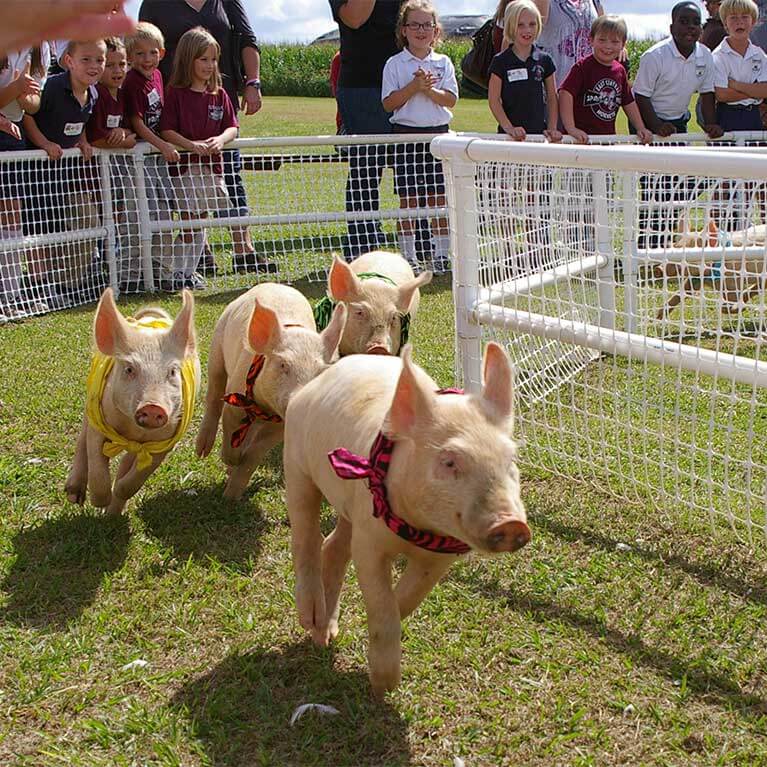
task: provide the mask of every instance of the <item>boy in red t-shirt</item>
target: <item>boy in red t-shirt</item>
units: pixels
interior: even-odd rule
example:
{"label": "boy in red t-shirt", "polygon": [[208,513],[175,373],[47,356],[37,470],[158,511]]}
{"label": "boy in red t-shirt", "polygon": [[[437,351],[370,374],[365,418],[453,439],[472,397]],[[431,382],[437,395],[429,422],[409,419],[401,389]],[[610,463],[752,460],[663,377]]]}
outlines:
{"label": "boy in red t-shirt", "polygon": [[[157,221],[171,220],[174,194],[166,163],[177,163],[181,159],[177,149],[170,143],[162,139],[157,133],[164,103],[163,79],[158,67],[165,53],[163,35],[156,26],[147,22],[139,22],[136,31],[125,38],[128,59],[131,69],[126,75],[123,91],[126,116],[138,139],[148,142],[162,154],[148,154],[145,159],[145,181],[150,217]],[[167,231],[153,236],[152,258],[158,269],[160,282],[169,280],[172,273],[172,257],[173,235]]]}
{"label": "boy in red t-shirt", "polygon": [[564,128],[578,143],[588,143],[589,135],[616,135],[615,122],[619,108],[623,109],[635,129],[640,142],[647,144],[652,141],[652,133],[646,129],[629,84],[625,68],[618,62],[618,58],[626,43],[627,37],[627,28],[624,20],[617,16],[600,16],[593,23],[589,37],[594,53],[577,62],[572,68],[560,88],[559,97],[560,113]]}

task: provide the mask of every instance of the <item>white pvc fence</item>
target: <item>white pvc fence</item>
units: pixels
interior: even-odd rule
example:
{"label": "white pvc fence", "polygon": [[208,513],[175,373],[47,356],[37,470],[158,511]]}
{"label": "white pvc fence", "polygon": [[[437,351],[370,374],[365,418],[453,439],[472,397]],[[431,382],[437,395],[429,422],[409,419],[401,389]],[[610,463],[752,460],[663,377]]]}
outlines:
{"label": "white pvc fence", "polygon": [[[0,153],[0,322],[93,301],[108,284],[118,293],[180,288],[176,272],[215,271],[214,284],[232,287],[266,279],[323,281],[335,251],[350,255],[376,247],[399,248],[398,229],[407,221],[419,236],[414,261],[420,269],[432,266],[433,237],[428,225],[446,214],[446,208],[420,192],[414,196],[415,205],[403,210],[392,183],[393,169],[403,151],[403,141],[415,140],[428,147],[428,136],[296,137],[238,140],[229,146],[241,151],[247,205],[237,208],[208,175],[181,184],[169,176],[170,167],[145,145],[123,152],[97,151],[92,163],[84,163],[78,150],[66,150],[63,160],[52,163],[42,151]],[[253,256],[236,255],[252,248]],[[382,176],[380,185],[369,180]]]}
{"label": "white pvc fence", "polygon": [[528,464],[601,486],[626,501],[652,501],[661,513],[727,524],[750,539],[767,534],[767,323],[765,314],[767,203],[767,158],[761,150],[719,151],[706,148],[589,147],[530,144],[452,136],[436,138],[431,150],[444,159],[448,182],[454,273],[459,374],[468,389],[479,386],[482,346],[490,337],[503,342],[515,361],[518,423],[525,438]]}

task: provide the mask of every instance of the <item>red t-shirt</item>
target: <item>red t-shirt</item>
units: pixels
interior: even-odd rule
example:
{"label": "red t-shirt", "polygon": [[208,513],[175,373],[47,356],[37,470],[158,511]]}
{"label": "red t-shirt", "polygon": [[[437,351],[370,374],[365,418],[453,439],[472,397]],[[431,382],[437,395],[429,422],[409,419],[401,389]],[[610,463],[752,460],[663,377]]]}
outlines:
{"label": "red t-shirt", "polygon": [[131,69],[127,74],[122,88],[126,117],[138,116],[143,120],[147,127],[156,133],[159,127],[160,119],[163,110],[164,96],[163,80],[159,69],[154,71],[150,80],[146,78],[136,70]]}
{"label": "red t-shirt", "polygon": [[[189,88],[174,88],[169,85],[159,127],[159,131],[172,130],[192,141],[201,141],[222,134],[227,128],[239,126],[234,108],[225,90],[221,88],[217,93],[193,91]],[[184,153],[178,167],[178,175],[184,172],[190,162],[212,164],[215,173],[222,173],[221,156],[203,157]],[[177,175],[174,171],[174,166],[169,166],[171,175]]]}
{"label": "red t-shirt", "polygon": [[118,90],[117,99],[113,98],[108,88],[100,82],[97,86],[98,98],[86,128],[88,141],[92,143],[99,140],[106,139],[113,129],[124,127],[124,103],[122,91]]}
{"label": "red t-shirt", "polygon": [[634,97],[628,82],[625,68],[616,60],[609,65],[603,65],[597,61],[592,54],[578,61],[573,67],[559,89],[571,93],[574,101],[574,121],[577,128],[591,135],[615,135],[615,119],[619,109],[634,102]]}
{"label": "red t-shirt", "polygon": [[[332,95],[335,97],[336,95],[338,80],[340,75],[341,61],[340,51],[337,51],[331,62],[329,77],[329,82]],[[341,128],[342,122],[340,111],[337,108],[336,115],[336,121],[337,131]]]}

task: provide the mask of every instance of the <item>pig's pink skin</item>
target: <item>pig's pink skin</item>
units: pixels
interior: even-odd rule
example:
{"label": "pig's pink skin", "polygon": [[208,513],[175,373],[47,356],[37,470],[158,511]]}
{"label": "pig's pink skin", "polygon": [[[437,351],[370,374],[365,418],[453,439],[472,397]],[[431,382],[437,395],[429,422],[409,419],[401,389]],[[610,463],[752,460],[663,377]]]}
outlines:
{"label": "pig's pink skin", "polygon": [[[328,277],[328,292],[332,299],[346,303],[349,311],[347,323],[339,348],[339,354],[343,356],[354,354],[399,354],[401,334],[400,315],[409,313],[412,320],[417,313],[420,299],[420,287],[431,282],[432,272],[426,271],[415,277],[412,269],[406,260],[398,254],[384,251],[373,251],[356,259],[349,264],[336,256]],[[365,273],[381,274],[393,281],[394,285],[385,280],[373,278],[359,279],[356,275]]]}
{"label": "pig's pink skin", "polygon": [[283,424],[264,421],[253,421],[243,443],[237,448],[231,447],[231,434],[241,425],[243,410],[221,402],[225,394],[235,392],[245,393],[245,378],[256,354],[265,356],[264,365],[254,385],[253,398],[265,412],[283,417],[291,395],[325,369],[335,358],[346,315],[345,307],[337,306],[330,324],[321,334],[317,334],[311,306],[305,297],[294,288],[276,283],[264,283],[254,287],[228,305],[219,319],[214,332],[208,364],[208,384],[205,413],[196,442],[197,455],[205,458],[213,449],[220,419],[223,431],[221,455],[229,474],[224,493],[227,498],[239,499],[246,490],[253,472],[269,450],[283,440]]}
{"label": "pig's pink skin", "polygon": [[[128,325],[116,307],[112,290],[108,288],[101,297],[94,319],[94,345],[102,353],[115,358],[114,365],[107,379],[101,405],[105,422],[126,438],[137,442],[160,441],[171,438],[175,433],[182,415],[182,400],[181,365],[186,358],[192,357],[199,373],[194,322],[194,300],[190,291],[183,291],[183,306],[168,332],[146,333]],[[110,474],[109,459],[103,453],[105,437],[93,428],[84,415],[72,466],[65,487],[68,499],[74,503],[84,504],[87,490],[94,506],[107,508],[109,513],[122,513],[126,503],[143,485],[168,454],[154,454],[151,466],[142,470],[135,468],[135,454],[126,453],[121,457],[113,485]],[[170,317],[162,309],[150,308],[136,312],[136,318],[155,316],[170,321]]]}
{"label": "pig's pink skin", "polygon": [[[318,644],[325,645],[338,633],[339,595],[348,561],[352,557],[366,606],[369,630],[369,672],[373,691],[379,696],[396,686],[400,678],[400,621],[414,610],[457,557],[423,550],[393,534],[372,512],[372,497],[365,481],[339,479],[328,462],[327,453],[339,446],[366,457],[379,430],[396,441],[386,483],[392,511],[417,528],[461,539],[482,553],[517,549],[531,538],[521,497],[515,444],[510,435],[513,427],[511,367],[501,347],[490,343],[485,352],[484,387],[480,396],[436,395],[437,384],[410,361],[409,346],[401,358],[357,355],[344,358],[293,396],[287,410],[284,452],[286,491],[296,583],[296,599],[300,622]],[[319,521],[322,496],[335,508],[338,518],[335,530],[323,541]],[[391,564],[401,554],[409,561],[396,586],[391,585]]]}

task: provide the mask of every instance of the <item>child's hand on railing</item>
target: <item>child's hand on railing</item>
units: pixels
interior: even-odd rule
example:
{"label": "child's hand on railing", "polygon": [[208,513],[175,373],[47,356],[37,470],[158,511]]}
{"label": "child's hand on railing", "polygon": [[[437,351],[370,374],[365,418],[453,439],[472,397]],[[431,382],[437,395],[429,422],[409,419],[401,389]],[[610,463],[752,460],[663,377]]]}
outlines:
{"label": "child's hand on railing", "polygon": [[209,154],[214,155],[220,154],[223,150],[225,143],[221,136],[216,136],[209,138],[204,142],[209,150]]}
{"label": "child's hand on railing", "polygon": [[160,145],[160,150],[166,162],[171,163],[176,163],[180,161],[180,157],[179,153],[175,147],[168,142],[163,142],[161,146]]}
{"label": "child's hand on railing", "polygon": [[647,145],[652,143],[654,138],[652,131],[648,130],[649,129],[643,127],[637,130],[637,137],[642,144]]}
{"label": "child's hand on railing", "polygon": [[21,132],[18,126],[14,123],[4,116],[0,115],[0,131],[4,132],[12,136],[17,140],[21,140]]}
{"label": "child's hand on railing", "polygon": [[543,136],[551,143],[558,143],[562,141],[563,135],[559,130],[556,129],[544,130]]}
{"label": "child's hand on railing", "polygon": [[61,159],[63,155],[63,148],[58,144],[50,141],[45,143],[42,147],[47,154],[50,159],[56,161]]}

